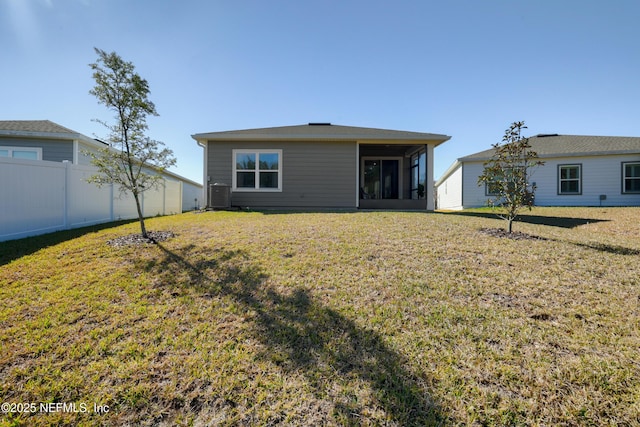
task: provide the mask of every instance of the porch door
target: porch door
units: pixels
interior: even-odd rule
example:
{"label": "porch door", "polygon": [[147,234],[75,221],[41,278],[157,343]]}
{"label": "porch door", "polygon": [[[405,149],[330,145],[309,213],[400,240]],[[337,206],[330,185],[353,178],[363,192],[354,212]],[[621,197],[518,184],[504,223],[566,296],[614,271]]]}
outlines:
{"label": "porch door", "polygon": [[400,168],[398,159],[371,159],[369,160],[364,160],[364,183],[363,187],[365,193],[364,197],[372,199],[399,199],[399,172]]}

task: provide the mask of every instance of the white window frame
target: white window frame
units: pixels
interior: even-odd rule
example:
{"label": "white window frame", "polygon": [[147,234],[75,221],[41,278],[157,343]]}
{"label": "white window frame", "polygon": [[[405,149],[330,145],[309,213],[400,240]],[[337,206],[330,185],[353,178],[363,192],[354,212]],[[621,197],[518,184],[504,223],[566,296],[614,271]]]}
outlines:
{"label": "white window frame", "polygon": [[630,164],[634,165],[639,164],[640,164],[640,161],[630,161],[628,162],[622,162],[622,194],[640,194],[640,192],[636,191],[625,191],[625,183],[627,179],[637,179],[637,177],[630,177],[626,176],[626,166]]}
{"label": "white window frame", "polygon": [[[582,164],[559,164],[558,167],[558,186],[557,195],[582,195]],[[561,172],[563,168],[577,168],[578,172],[578,178],[562,178],[562,172]],[[562,191],[562,182],[572,182],[577,180],[578,186],[578,191],[574,192]]]}
{"label": "white window frame", "polygon": [[[0,146],[0,150],[8,150],[8,158],[14,158],[13,156],[13,152],[16,151],[21,151],[34,152],[38,155],[36,160],[42,160],[42,148],[40,147],[27,147],[5,146]],[[33,160],[31,159],[20,159],[23,160]]]}
{"label": "white window frame", "polygon": [[[232,191],[237,192],[282,192],[282,180],[283,156],[282,149],[232,149]],[[236,159],[238,154],[255,154],[256,158],[256,163],[254,171],[255,175],[255,188],[239,187],[237,185],[237,163]],[[265,171],[263,172],[277,172],[278,176],[278,188],[259,188],[260,182],[259,155],[262,154],[278,154],[278,169]]]}

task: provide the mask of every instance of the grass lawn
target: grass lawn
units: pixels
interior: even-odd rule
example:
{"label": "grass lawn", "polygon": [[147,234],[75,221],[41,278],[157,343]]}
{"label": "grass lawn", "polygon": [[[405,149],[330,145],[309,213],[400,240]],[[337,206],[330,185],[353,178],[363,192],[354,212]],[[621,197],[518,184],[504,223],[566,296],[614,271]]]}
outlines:
{"label": "grass lawn", "polygon": [[540,239],[506,239],[480,231],[505,225],[485,210],[450,213],[192,213],[148,220],[148,229],[173,231],[176,237],[155,245],[112,247],[105,241],[138,231],[137,222],[0,243],[0,399],[4,403],[0,426],[97,425],[448,425],[640,426],[640,208],[536,208],[513,228]]}

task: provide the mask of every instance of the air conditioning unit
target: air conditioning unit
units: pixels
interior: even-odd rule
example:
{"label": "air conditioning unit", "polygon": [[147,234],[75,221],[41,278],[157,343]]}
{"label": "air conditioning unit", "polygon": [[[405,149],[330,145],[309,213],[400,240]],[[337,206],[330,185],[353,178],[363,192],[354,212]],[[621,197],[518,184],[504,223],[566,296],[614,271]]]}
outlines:
{"label": "air conditioning unit", "polygon": [[220,183],[216,183],[209,185],[209,207],[213,209],[229,209],[231,206],[231,196],[230,187],[228,184]]}

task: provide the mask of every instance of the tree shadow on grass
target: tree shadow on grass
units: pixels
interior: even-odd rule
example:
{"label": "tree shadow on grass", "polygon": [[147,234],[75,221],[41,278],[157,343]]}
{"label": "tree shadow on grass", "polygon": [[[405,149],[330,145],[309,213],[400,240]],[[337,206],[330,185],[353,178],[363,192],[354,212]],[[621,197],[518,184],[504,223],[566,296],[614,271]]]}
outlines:
{"label": "tree shadow on grass", "polygon": [[[280,367],[284,372],[302,373],[318,401],[332,401],[333,414],[322,414],[325,422],[347,425],[359,425],[363,423],[427,426],[444,424],[446,420],[436,403],[429,395],[427,381],[411,372],[404,357],[388,347],[381,335],[361,326],[314,298],[310,291],[302,287],[292,289],[290,293],[282,293],[265,283],[267,276],[261,268],[253,263],[246,252],[221,250],[207,253],[207,259],[198,258],[194,244],[173,252],[159,243],[158,247],[164,254],[164,258],[148,262],[143,268],[161,274],[169,274],[178,270],[188,273],[191,285],[205,294],[230,297],[248,312],[253,313],[251,331],[266,349],[255,357],[263,358]],[[352,393],[359,390],[368,395],[368,403]],[[373,420],[368,419],[371,414],[377,417]]]}
{"label": "tree shadow on grass", "polygon": [[139,221],[137,219],[124,220],[99,224],[91,226],[60,231],[19,239],[0,242],[0,266],[7,264],[14,260],[33,253],[50,246],[54,246],[69,240],[75,239],[90,233],[96,232],[104,229],[113,228],[126,224]]}
{"label": "tree shadow on grass", "polygon": [[[516,221],[533,224],[537,224],[565,228],[574,228],[583,225],[600,222],[607,222],[611,220],[563,217],[556,217],[525,215],[519,215],[516,219]],[[610,245],[602,243],[581,243],[568,241],[572,244],[581,247],[603,252],[620,255],[640,255],[640,250],[614,245]],[[501,219],[494,213],[472,212],[438,212],[447,215],[456,215],[480,217],[494,219]],[[510,237],[504,233],[500,233],[501,229],[497,229],[497,234],[501,237]],[[537,240],[541,239],[546,240],[536,236],[529,236],[529,238]],[[518,233],[514,233],[514,237],[518,237]],[[493,229],[484,229],[488,231]],[[557,239],[549,239],[557,241]]]}
{"label": "tree shadow on grass", "polygon": [[602,243],[580,243],[570,242],[573,244],[580,247],[591,249],[599,251],[619,255],[640,255],[640,250],[614,245],[610,245]]}
{"label": "tree shadow on grass", "polygon": [[[610,220],[581,218],[565,217],[538,216],[536,215],[518,215],[515,221],[532,224],[544,225],[563,228],[574,228],[583,225],[600,222],[607,222]],[[449,215],[456,215],[496,219],[500,219],[496,213],[484,212],[451,211],[449,212],[438,212],[438,214]]]}

